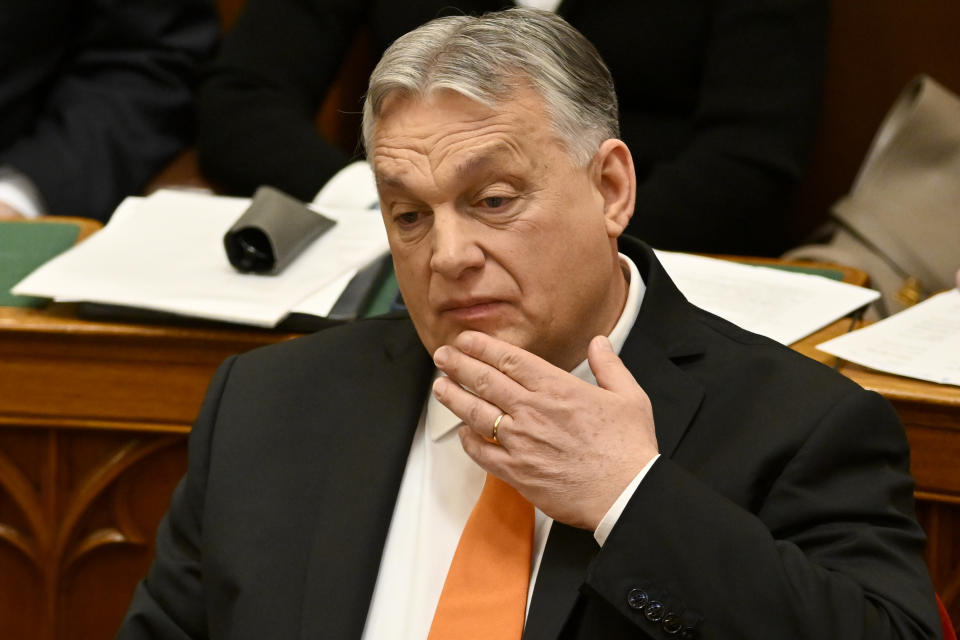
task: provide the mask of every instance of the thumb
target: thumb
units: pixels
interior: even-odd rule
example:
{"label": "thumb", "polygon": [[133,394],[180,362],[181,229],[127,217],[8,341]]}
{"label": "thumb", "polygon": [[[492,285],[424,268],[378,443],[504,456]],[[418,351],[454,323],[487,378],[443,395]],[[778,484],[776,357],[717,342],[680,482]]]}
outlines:
{"label": "thumb", "polygon": [[636,391],[640,386],[618,356],[614,351],[607,337],[603,336],[595,336],[588,346],[588,363],[601,388],[614,392],[625,392]]}

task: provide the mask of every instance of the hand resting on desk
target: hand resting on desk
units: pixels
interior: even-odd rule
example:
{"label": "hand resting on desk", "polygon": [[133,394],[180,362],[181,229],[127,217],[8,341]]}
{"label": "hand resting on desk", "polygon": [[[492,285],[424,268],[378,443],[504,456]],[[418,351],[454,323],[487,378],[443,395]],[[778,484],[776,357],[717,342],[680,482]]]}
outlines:
{"label": "hand resting on desk", "polygon": [[14,220],[23,219],[24,217],[20,212],[3,202],[0,202],[0,220]]}

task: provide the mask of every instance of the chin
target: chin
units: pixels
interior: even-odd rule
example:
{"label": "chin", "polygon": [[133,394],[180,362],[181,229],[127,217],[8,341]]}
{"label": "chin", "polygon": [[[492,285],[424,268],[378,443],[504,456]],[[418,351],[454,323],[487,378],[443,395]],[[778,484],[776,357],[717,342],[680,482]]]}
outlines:
{"label": "chin", "polygon": [[482,332],[490,336],[531,353],[540,357],[544,357],[539,348],[536,338],[528,332],[518,327],[501,327]]}
{"label": "chin", "polygon": [[482,323],[449,326],[426,332],[420,330],[419,325],[415,322],[421,340],[431,354],[439,347],[445,345],[451,345],[458,336],[465,331],[476,331],[529,351],[533,341],[521,330],[515,327],[493,326],[486,326]]}

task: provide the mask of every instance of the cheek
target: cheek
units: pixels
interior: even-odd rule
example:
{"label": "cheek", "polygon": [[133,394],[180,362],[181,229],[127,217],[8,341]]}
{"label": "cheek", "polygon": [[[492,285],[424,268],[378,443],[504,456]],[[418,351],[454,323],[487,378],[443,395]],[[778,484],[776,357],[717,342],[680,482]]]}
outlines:
{"label": "cheek", "polygon": [[410,245],[390,241],[390,247],[395,273],[402,290],[409,290],[412,296],[418,290],[427,288],[429,281],[429,263],[430,257],[429,252],[425,247],[418,245]]}

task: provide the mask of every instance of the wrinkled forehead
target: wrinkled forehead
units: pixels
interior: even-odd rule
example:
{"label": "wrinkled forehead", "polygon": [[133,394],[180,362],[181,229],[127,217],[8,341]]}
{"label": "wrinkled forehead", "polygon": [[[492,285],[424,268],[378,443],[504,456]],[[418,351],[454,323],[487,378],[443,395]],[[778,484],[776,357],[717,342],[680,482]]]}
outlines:
{"label": "wrinkled forehead", "polygon": [[396,169],[416,158],[427,163],[434,169],[441,165],[460,173],[474,172],[492,164],[528,164],[559,140],[545,116],[542,101],[535,92],[520,92],[510,99],[490,106],[451,90],[441,90],[424,97],[398,93],[385,103],[369,157],[380,184],[390,184]]}

